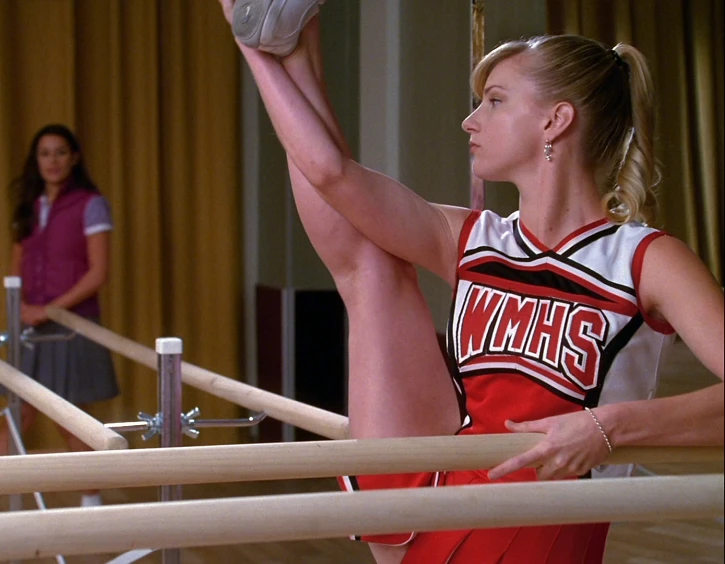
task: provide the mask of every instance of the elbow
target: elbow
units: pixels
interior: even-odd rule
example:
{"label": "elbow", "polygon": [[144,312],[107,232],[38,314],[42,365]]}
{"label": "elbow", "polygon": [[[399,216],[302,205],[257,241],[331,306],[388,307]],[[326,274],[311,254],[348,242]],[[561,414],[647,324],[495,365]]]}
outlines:
{"label": "elbow", "polygon": [[90,282],[89,286],[93,293],[98,291],[107,283],[109,275],[107,268],[96,268],[90,270],[89,282]]}

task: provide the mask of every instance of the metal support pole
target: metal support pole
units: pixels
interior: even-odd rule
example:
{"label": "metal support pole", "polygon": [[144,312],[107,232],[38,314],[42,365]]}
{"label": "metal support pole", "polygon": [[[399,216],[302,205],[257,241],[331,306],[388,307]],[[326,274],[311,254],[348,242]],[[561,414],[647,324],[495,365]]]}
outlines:
{"label": "metal support pole", "polygon": [[[22,281],[20,277],[14,276],[4,277],[4,286],[6,290],[6,309],[8,329],[7,338],[8,352],[7,363],[19,370],[21,367],[21,317],[20,313]],[[21,398],[14,393],[8,390],[7,394],[8,400],[7,414],[6,418],[8,427],[8,455],[27,455],[23,444],[22,435],[22,409]],[[9,511],[21,511],[23,508],[22,495],[9,495]],[[35,491],[34,496],[39,511],[47,510],[41,493]],[[58,564],[66,564],[63,555],[58,555],[54,558]]]}
{"label": "metal support pole", "polygon": [[[295,350],[296,328],[295,305],[296,292],[294,288],[288,287],[282,290],[282,394],[284,397],[294,399],[296,395],[296,371],[295,360],[296,354]],[[285,422],[282,426],[282,442],[294,442],[295,438],[295,428],[291,425]]]}
{"label": "metal support pole", "polygon": [[[158,371],[159,375],[158,400],[160,422],[161,448],[182,446],[182,391],[181,372],[182,340],[177,338],[161,338],[156,340],[156,350],[158,357]],[[182,500],[182,488],[178,485],[160,486],[160,498],[162,502]],[[162,564],[180,564],[180,549],[162,549]]]}
{"label": "metal support pole", "polygon": [[[294,230],[296,214],[290,178],[287,174],[286,179],[285,219],[285,286],[282,292],[282,396],[292,399],[296,397],[295,350],[296,326],[295,317],[295,300],[296,294],[294,286],[295,282],[294,269]],[[295,428],[286,422],[282,424],[282,441],[292,443],[295,439]]]}
{"label": "metal support pole", "polygon": [[[6,305],[8,332],[8,363],[12,366],[19,369],[21,364],[21,322],[20,313],[22,281],[20,277],[14,276],[4,277],[4,286],[6,290]],[[9,420],[12,419],[16,424],[18,437],[22,438],[21,401],[19,396],[8,390],[8,402]],[[22,496],[12,494],[9,498],[9,510],[18,511],[23,509]],[[17,456],[21,452],[9,431],[8,436],[8,454]]]}

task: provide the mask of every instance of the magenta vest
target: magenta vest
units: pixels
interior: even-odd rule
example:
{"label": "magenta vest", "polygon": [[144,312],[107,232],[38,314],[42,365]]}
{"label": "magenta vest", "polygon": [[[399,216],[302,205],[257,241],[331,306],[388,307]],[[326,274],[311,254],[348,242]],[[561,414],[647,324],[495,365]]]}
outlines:
{"label": "magenta vest", "polygon": [[[51,206],[46,227],[42,230],[37,223],[31,235],[22,241],[22,270],[23,296],[26,303],[34,305],[45,305],[65,293],[77,283],[89,269],[86,237],[84,233],[84,214],[87,202],[98,194],[79,189],[70,192],[62,191]],[[73,307],[71,311],[86,317],[100,317],[100,309],[98,296],[94,295]],[[36,217],[39,217],[40,202],[38,198],[35,203]]]}

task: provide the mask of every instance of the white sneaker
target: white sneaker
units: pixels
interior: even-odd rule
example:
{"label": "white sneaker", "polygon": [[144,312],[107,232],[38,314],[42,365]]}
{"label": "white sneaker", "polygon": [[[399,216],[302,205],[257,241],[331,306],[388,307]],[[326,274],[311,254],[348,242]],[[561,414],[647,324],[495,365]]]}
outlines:
{"label": "white sneaker", "polygon": [[320,4],[325,0],[236,0],[233,9],[233,16],[232,27],[234,35],[245,45],[281,56],[285,56],[291,53],[296,46],[300,32],[313,16],[318,13]]}
{"label": "white sneaker", "polygon": [[94,507],[103,505],[102,499],[100,494],[82,494],[80,506],[83,507]]}

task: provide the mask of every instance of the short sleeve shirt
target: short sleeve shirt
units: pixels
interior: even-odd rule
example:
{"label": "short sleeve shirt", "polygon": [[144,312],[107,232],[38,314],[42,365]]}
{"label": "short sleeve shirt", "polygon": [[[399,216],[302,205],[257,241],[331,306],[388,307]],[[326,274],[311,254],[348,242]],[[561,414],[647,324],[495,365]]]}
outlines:
{"label": "short sleeve shirt", "polygon": [[[106,231],[111,231],[113,227],[109,202],[105,197],[99,194],[88,200],[84,213],[84,234],[88,236]],[[41,229],[44,229],[47,223],[52,204],[45,194],[40,197],[40,214],[39,221]]]}

